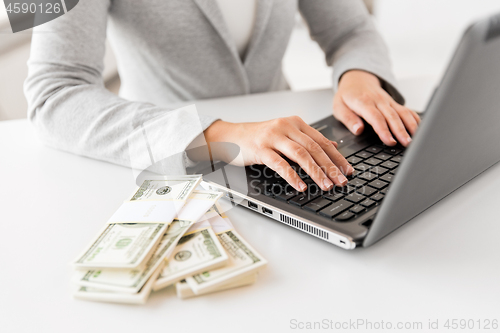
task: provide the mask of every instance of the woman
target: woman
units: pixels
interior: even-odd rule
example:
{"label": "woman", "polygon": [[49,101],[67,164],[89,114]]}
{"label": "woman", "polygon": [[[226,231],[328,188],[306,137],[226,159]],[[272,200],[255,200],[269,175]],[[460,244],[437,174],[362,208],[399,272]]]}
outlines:
{"label": "woman", "polygon": [[[288,157],[302,166],[323,190],[330,190],[334,185],[344,185],[353,169],[337,150],[335,145],[296,117],[251,124],[231,124],[202,113],[196,121],[181,111],[171,111],[175,105],[192,100],[283,90],[288,88],[281,70],[281,61],[294,25],[297,8],[308,24],[311,36],[324,50],[328,64],[334,65],[333,84],[336,92],[333,103],[333,114],[357,136],[363,131],[363,118],[372,126],[386,145],[395,145],[397,140],[406,147],[419,123],[418,115],[403,106],[404,100],[395,88],[386,47],[377,33],[361,0],[152,0],[148,1],[124,0],[83,0],[69,13],[37,29],[33,36],[29,73],[25,88],[29,104],[29,117],[35,125],[42,140],[48,145],[75,153],[124,165],[130,165],[129,148],[132,134],[146,124],[157,133],[153,140],[150,135],[147,149],[150,154],[172,155],[185,149],[202,135],[207,142],[233,142],[242,149],[245,164],[265,164],[275,170],[297,190],[304,191],[306,186],[282,156]],[[122,85],[119,98],[104,88],[101,76],[107,31],[116,54]],[[170,159],[171,168],[184,167],[189,158]]]}

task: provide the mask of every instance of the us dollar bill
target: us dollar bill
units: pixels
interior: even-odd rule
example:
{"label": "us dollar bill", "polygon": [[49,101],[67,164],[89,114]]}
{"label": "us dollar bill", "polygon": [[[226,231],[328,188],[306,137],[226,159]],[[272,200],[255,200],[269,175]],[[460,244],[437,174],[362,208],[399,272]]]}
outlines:
{"label": "us dollar bill", "polygon": [[[110,218],[117,223],[108,223],[87,249],[75,260],[74,265],[80,268],[97,268],[101,267],[116,268],[136,268],[150,257],[161,238],[165,233],[169,224],[177,214],[200,181],[200,176],[194,177],[172,178],[157,180],[145,180],[130,198],[129,202],[145,202],[146,205],[124,205]],[[158,206],[152,202],[148,204],[147,201],[167,201],[172,203],[162,205],[160,210],[161,221],[156,220],[149,222],[134,223],[139,220],[124,222],[125,218],[119,217],[129,215],[148,216]]]}
{"label": "us dollar bill", "polygon": [[221,268],[201,273],[185,279],[192,290],[195,294],[200,294],[200,292],[206,292],[217,289],[217,288],[233,278],[240,276],[241,277],[247,276],[255,273],[267,265],[267,261],[259,254],[234,230],[230,230],[217,235],[220,241],[229,257],[227,265]]}
{"label": "us dollar bill", "polygon": [[170,255],[181,238],[192,225],[220,198],[221,194],[216,192],[204,191],[194,191],[188,201],[179,214],[179,217],[172,222],[167,229],[154,253],[148,261],[136,268],[132,269],[108,269],[106,268],[85,270],[77,273],[74,280],[75,284],[82,286],[93,287],[101,289],[126,293],[137,293],[146,282],[154,271],[159,267],[163,260]]}
{"label": "us dollar bill", "polygon": [[163,267],[160,266],[152,275],[143,287],[135,294],[121,293],[93,287],[81,286],[77,286],[73,293],[74,298],[91,301],[106,302],[133,304],[145,304],[152,290],[153,285],[157,278]]}
{"label": "us dollar bill", "polygon": [[113,223],[107,225],[94,242],[76,262],[74,266],[107,267],[137,267],[157,243],[168,228],[168,224],[158,223]]}
{"label": "us dollar bill", "polygon": [[166,261],[166,263],[160,275],[153,288],[155,291],[173,284],[185,278],[199,273],[205,271],[217,268],[223,266],[228,261],[228,256],[219,241],[217,236],[212,229],[209,227],[183,236],[180,240],[171,256]]}
{"label": "us dollar bill", "polygon": [[193,223],[192,221],[174,220],[171,224],[161,240],[157,250],[149,260],[144,264],[134,269],[106,269],[106,268],[95,270],[78,271],[75,277],[74,282],[76,285],[123,293],[134,294],[138,292],[167,255],[173,251],[177,242]]}
{"label": "us dollar bill", "polygon": [[144,180],[141,186],[134,192],[129,201],[162,201],[169,200],[186,201],[189,196],[199,183],[201,180],[201,176],[195,175],[197,176],[185,176],[163,177],[159,179]]}
{"label": "us dollar bill", "polygon": [[175,284],[176,289],[177,297],[183,299],[194,297],[211,293],[216,292],[227,290],[252,284],[256,282],[257,274],[258,273],[242,277],[237,277],[227,281],[216,289],[212,289],[207,291],[200,291],[198,295],[194,293],[185,280],[183,280]]}

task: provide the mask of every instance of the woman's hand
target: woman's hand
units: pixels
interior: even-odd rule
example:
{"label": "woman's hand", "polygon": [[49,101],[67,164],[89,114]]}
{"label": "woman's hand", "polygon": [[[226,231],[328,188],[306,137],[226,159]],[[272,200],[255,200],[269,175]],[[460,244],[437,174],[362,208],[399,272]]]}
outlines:
{"label": "woman's hand", "polygon": [[379,136],[383,143],[389,146],[395,146],[397,143],[393,136],[404,146],[408,146],[411,141],[411,135],[414,135],[420,122],[419,116],[413,111],[399,104],[382,88],[379,80],[375,75],[359,70],[352,70],[344,74],[339,83],[339,88],[333,100],[333,115],[346,126],[353,134],[358,135],[362,133],[364,129],[362,118],[368,122]]}
{"label": "woman's hand", "polygon": [[[217,121],[204,131],[206,142],[228,142],[235,143],[240,147],[243,159],[240,163],[244,165],[265,164],[276,172],[299,192],[307,189],[306,185],[291,166],[282,156],[286,157],[300,165],[322,189],[327,192],[335,185],[342,186],[346,185],[347,180],[344,174],[349,175],[355,170],[336,149],[336,144],[325,137],[319,132],[308,125],[299,117],[294,116],[258,123],[230,123],[222,121]],[[212,152],[214,159],[224,159],[223,155],[217,156],[217,152]]]}

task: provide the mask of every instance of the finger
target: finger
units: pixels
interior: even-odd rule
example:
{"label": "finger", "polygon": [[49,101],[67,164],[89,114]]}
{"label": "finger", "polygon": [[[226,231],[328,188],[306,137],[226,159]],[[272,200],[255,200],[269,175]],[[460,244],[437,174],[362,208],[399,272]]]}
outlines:
{"label": "finger", "polygon": [[301,166],[305,171],[319,187],[325,191],[330,190],[335,184],[329,179],[310,154],[306,148],[296,142],[286,138],[275,143],[275,149],[289,158]]}
{"label": "finger", "polygon": [[[326,154],[333,163],[339,168],[342,173],[346,175],[350,175],[354,172],[354,168],[350,164],[344,157],[337,149],[337,146],[332,146],[329,141],[325,136],[315,129],[309,126],[305,126],[301,128],[301,129],[304,134],[309,137],[317,143]],[[340,182],[343,183],[343,178]]]}
{"label": "finger", "polygon": [[420,125],[421,119],[418,113],[413,110],[410,110],[418,125]]}
{"label": "finger", "polygon": [[336,147],[334,148],[338,148],[338,143],[334,141],[331,141],[331,143]]}
{"label": "finger", "polygon": [[382,113],[376,108],[374,104],[366,103],[357,103],[351,106],[351,110],[355,112],[358,115],[364,118],[372,127],[384,144],[389,146],[393,146],[397,144],[397,142],[392,135],[389,129],[386,119]]}
{"label": "finger", "polygon": [[260,153],[261,162],[276,172],[292,186],[297,190],[302,192],[306,190],[307,186],[289,164],[285,159],[284,159],[277,153],[271,149],[266,149]]}
{"label": "finger", "polygon": [[358,135],[362,133],[364,129],[364,124],[361,118],[357,115],[350,109],[346,106],[344,102],[340,100],[341,101],[334,102],[333,113],[334,117],[345,125],[353,134]]}
{"label": "finger", "polygon": [[412,136],[415,134],[418,127],[418,123],[414,117],[413,111],[399,104],[395,103],[392,104],[393,107],[399,115],[405,126]]}
{"label": "finger", "polygon": [[401,118],[394,108],[393,108],[387,103],[382,102],[377,105],[378,109],[380,110],[386,119],[388,124],[391,131],[396,137],[401,144],[406,147],[411,142],[411,138],[406,129]]}
{"label": "finger", "polygon": [[342,186],[347,183],[347,179],[342,173],[342,171],[327,154],[325,150],[326,149],[332,150],[337,152],[341,159],[345,161],[343,167],[345,171],[349,164],[327,139],[318,132],[311,128],[311,130],[316,131],[322,139],[324,148],[310,136],[300,131],[294,131],[288,134],[289,138],[307,149],[309,153],[316,163],[323,170],[327,177],[337,185]]}

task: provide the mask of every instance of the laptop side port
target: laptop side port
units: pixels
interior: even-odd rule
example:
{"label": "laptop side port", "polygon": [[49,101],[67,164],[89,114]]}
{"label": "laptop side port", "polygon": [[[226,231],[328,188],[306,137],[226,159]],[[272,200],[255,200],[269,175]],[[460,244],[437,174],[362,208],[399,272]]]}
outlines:
{"label": "laptop side port", "polygon": [[250,201],[248,201],[248,207],[253,209],[258,210],[258,205]]}
{"label": "laptop side port", "polygon": [[271,215],[273,215],[273,211],[267,208],[263,207],[262,208],[262,212],[265,214],[273,216]]}

